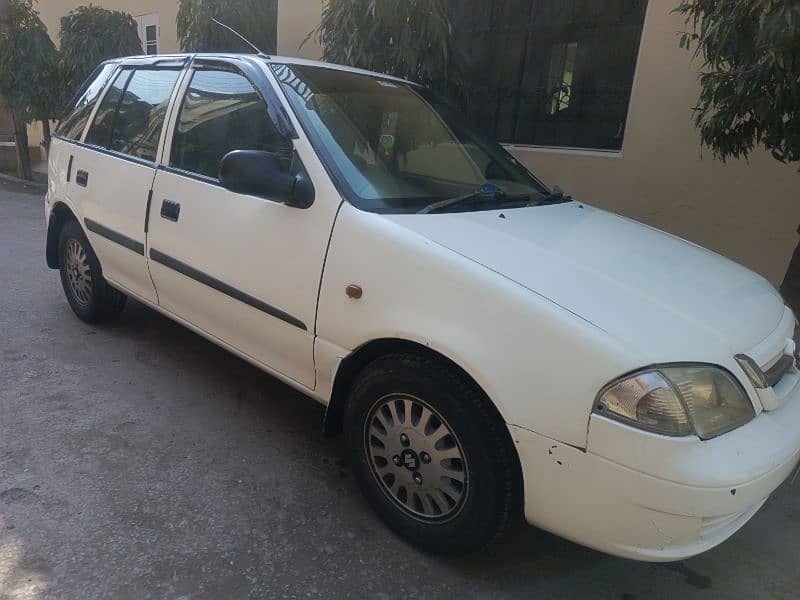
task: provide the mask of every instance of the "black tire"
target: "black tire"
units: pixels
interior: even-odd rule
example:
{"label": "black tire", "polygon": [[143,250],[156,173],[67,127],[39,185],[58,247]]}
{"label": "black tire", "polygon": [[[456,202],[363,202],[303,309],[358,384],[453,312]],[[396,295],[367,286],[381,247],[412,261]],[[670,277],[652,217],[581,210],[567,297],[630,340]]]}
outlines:
{"label": "black tire", "polygon": [[61,281],[67,300],[75,314],[82,320],[89,323],[96,323],[111,320],[118,316],[126,304],[127,296],[109,285],[103,277],[99,262],[80,225],[74,219],[65,223],[60,232],[58,252]]}
{"label": "black tire", "polygon": [[[412,354],[394,354],[375,360],[360,373],[353,385],[345,411],[345,431],[349,442],[352,464],[357,481],[370,504],[391,529],[417,546],[429,552],[452,554],[462,554],[480,549],[499,537],[507,526],[521,514],[522,487],[518,460],[506,427],[481,390],[462,373],[434,357],[425,357]],[[432,409],[434,432],[451,430],[454,435],[454,447],[464,455],[463,469],[466,476],[458,504],[444,507],[453,512],[439,519],[435,513],[428,516],[411,513],[424,508],[417,496],[411,501],[407,495],[417,489],[424,495],[424,488],[414,488],[414,483],[428,476],[421,470],[443,462],[420,453],[418,462],[414,460],[415,452],[395,454],[395,447],[375,450],[375,419],[381,410],[393,409],[387,402],[395,402],[396,428],[383,427],[386,412],[380,422],[387,440],[400,430],[397,426],[409,426],[401,409],[406,396],[411,397],[411,406],[419,411],[418,401]],[[398,475],[397,488],[382,484],[378,471],[385,478],[387,468],[375,453],[394,454],[388,468]],[[403,469],[420,464],[409,482]],[[413,444],[406,435],[404,446],[412,449]],[[431,482],[448,479],[431,476]],[[437,429],[436,421],[446,429]],[[405,494],[399,487],[408,486]],[[442,472],[428,471],[438,476]]]}

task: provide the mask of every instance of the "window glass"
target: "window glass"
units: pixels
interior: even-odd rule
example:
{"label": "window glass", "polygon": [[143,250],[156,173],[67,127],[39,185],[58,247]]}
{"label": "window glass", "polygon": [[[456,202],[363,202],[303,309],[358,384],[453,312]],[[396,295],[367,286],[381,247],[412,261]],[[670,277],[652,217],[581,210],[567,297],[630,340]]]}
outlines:
{"label": "window glass", "polygon": [[92,75],[85,86],[85,91],[79,95],[77,100],[66,117],[64,117],[56,133],[67,138],[76,140],[81,137],[93,109],[101,93],[116,67],[116,64],[106,64]]}
{"label": "window glass", "polygon": [[467,66],[468,112],[473,122],[479,123],[486,133],[503,142],[521,144],[613,150],[621,149],[639,46],[648,0],[616,0],[610,3],[591,0],[498,0],[482,3],[467,3],[450,0],[457,44],[465,56]]}
{"label": "window glass", "polygon": [[86,139],[88,143],[147,160],[154,161],[162,127],[171,94],[180,72],[179,70],[162,70],[140,69],[135,71],[129,70],[123,71],[115,80],[101,103]]}
{"label": "window glass", "polygon": [[168,106],[171,94],[180,72],[176,70],[154,70],[143,69],[135,71],[122,95],[111,138],[110,149],[147,160],[154,161],[162,127]]}
{"label": "window glass", "polygon": [[114,120],[119,103],[126,85],[131,75],[132,71],[128,70],[123,70],[117,76],[109,88],[102,100],[86,137],[86,143],[99,146],[104,148],[108,146],[110,140]]}
{"label": "window glass", "polygon": [[361,208],[383,212],[417,212],[439,202],[461,199],[465,202],[453,203],[451,210],[482,210],[524,205],[540,200],[547,192],[546,188],[498,144],[482,135],[461,118],[461,111],[445,103],[425,89],[401,82],[324,67],[300,65],[273,64],[272,68],[285,90],[295,112],[308,131],[313,131],[324,149],[324,154],[352,189],[352,200]]}
{"label": "window glass", "polygon": [[156,33],[157,29],[156,25],[147,25],[145,29],[145,46],[146,54],[153,55],[157,54],[157,44]]}
{"label": "window glass", "polygon": [[184,99],[174,136],[171,166],[217,179],[221,157],[233,150],[262,150],[277,153],[288,170],[292,149],[291,142],[280,134],[268,114],[266,104],[246,77],[235,72],[214,70],[198,70],[194,74]]}

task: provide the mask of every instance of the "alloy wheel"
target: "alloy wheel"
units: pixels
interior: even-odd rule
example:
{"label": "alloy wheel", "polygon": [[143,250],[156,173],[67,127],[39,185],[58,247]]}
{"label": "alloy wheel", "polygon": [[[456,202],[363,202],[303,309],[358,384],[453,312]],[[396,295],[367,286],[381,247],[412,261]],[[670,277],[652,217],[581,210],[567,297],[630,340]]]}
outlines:
{"label": "alloy wheel", "polygon": [[463,506],[469,485],[467,463],[462,447],[452,428],[436,410],[419,398],[404,394],[392,394],[379,399],[371,411],[365,423],[364,440],[366,452],[374,475],[384,492],[402,509],[418,519],[426,521],[443,521],[453,518]]}
{"label": "alloy wheel", "polygon": [[87,307],[91,300],[92,290],[92,277],[87,255],[85,250],[79,240],[71,238],[67,240],[65,248],[64,266],[70,290],[75,300],[80,304]]}

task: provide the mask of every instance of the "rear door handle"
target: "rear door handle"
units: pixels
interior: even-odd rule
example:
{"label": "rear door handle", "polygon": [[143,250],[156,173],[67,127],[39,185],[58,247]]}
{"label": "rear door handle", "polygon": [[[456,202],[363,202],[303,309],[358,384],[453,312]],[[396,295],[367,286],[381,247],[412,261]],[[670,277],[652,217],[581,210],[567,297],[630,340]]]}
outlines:
{"label": "rear door handle", "polygon": [[179,217],[180,211],[180,204],[166,199],[164,199],[161,208],[160,213],[161,217],[169,220],[177,222]]}
{"label": "rear door handle", "polygon": [[83,187],[86,187],[88,183],[88,177],[89,175],[87,171],[83,170],[77,170],[75,180],[77,184]]}

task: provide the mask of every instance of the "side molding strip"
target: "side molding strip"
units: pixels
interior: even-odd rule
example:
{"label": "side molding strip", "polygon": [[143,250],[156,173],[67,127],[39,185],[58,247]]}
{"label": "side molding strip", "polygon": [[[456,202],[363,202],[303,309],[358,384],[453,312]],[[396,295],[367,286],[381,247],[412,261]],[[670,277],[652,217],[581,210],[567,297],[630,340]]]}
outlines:
{"label": "side molding strip", "polygon": [[307,331],[306,325],[298,319],[272,306],[202,272],[151,247],[148,254],[153,261],[184,275],[217,291],[303,330]]}
{"label": "side molding strip", "polygon": [[144,244],[140,242],[108,228],[97,222],[85,217],[84,221],[85,225],[88,230],[122,246],[140,255],[144,256]]}

